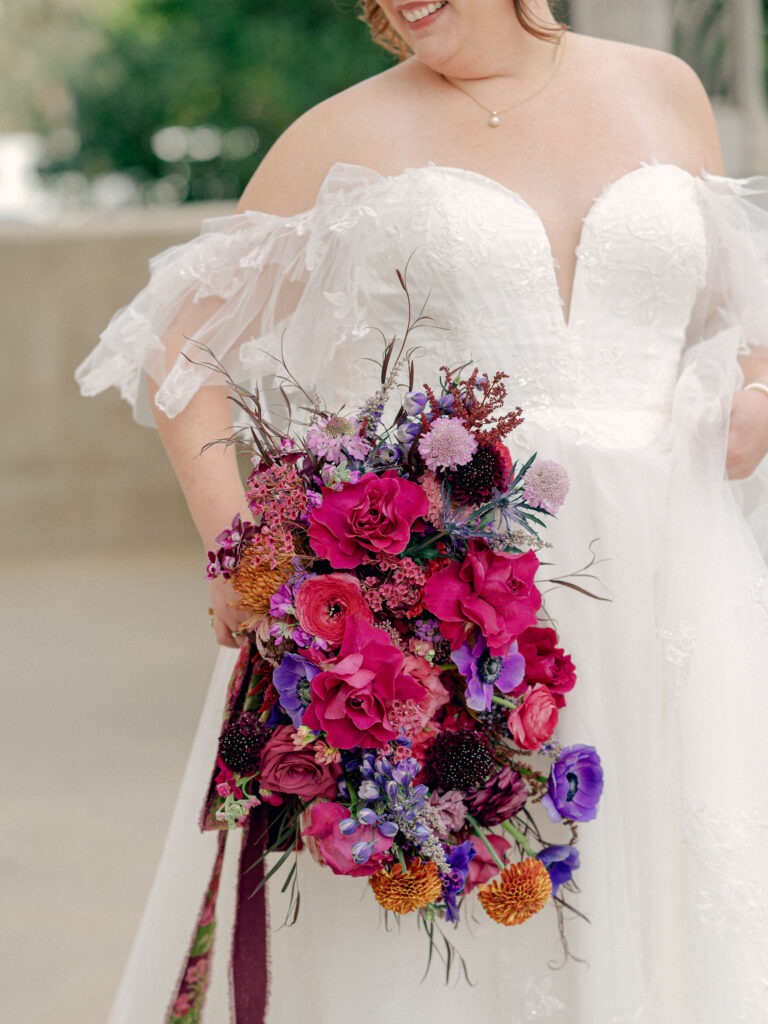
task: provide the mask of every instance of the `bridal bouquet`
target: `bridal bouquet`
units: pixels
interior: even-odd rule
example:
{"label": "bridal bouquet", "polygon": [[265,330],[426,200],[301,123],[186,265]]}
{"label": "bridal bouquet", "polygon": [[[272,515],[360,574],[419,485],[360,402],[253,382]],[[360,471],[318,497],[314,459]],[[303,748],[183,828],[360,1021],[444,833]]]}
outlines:
{"label": "bridal bouquet", "polygon": [[[594,819],[602,788],[601,762],[595,749],[581,744],[562,747],[553,736],[576,677],[573,664],[544,618],[537,578],[542,527],[566,499],[566,470],[551,461],[514,461],[504,441],[522,420],[521,409],[509,410],[503,374],[442,367],[440,380],[414,388],[414,366],[404,342],[385,347],[380,388],[352,414],[326,412],[309,394],[307,429],[279,431],[265,421],[257,395],[236,388],[235,399],[250,416],[254,468],[246,489],[252,522],[235,518],[210,555],[207,575],[232,581],[249,639],[233,678],[207,812],[207,826],[236,828],[259,803],[270,807],[269,849],[282,851],[281,865],[303,844],[335,874],[368,877],[373,896],[387,912],[420,914],[429,935],[437,920],[458,921],[463,896],[477,888],[479,902],[492,919],[507,926],[522,923],[552,900],[561,914],[579,862],[576,824]],[[408,368],[407,393],[398,392],[398,378]]]}

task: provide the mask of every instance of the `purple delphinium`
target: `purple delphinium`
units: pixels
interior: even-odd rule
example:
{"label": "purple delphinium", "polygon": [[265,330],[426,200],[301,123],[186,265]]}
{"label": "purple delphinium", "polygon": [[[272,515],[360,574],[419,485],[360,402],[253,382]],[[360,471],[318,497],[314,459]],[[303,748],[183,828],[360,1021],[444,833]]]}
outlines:
{"label": "purple delphinium", "polygon": [[580,867],[580,855],[575,846],[565,845],[563,846],[551,846],[544,849],[537,854],[537,858],[547,868],[552,884],[552,895],[555,896],[560,886],[571,880],[574,871]]}
{"label": "purple delphinium", "polygon": [[593,747],[578,744],[564,749],[556,762],[552,765],[546,793],[542,799],[542,803],[552,821],[559,822],[564,819],[578,821],[590,821],[596,817],[598,804],[603,790],[603,772],[599,756]]}
{"label": "purple delphinium", "polygon": [[504,693],[510,693],[523,679],[525,672],[525,658],[519,653],[517,643],[513,643],[506,657],[494,657],[490,655],[485,638],[480,636],[471,648],[467,642],[454,652],[452,658],[457,667],[466,680],[466,702],[468,707],[476,711],[487,711],[491,709],[494,687]]}
{"label": "purple delphinium", "polygon": [[280,705],[290,717],[293,725],[298,729],[301,725],[305,710],[310,702],[310,681],[320,672],[320,668],[299,654],[287,653],[273,672],[273,682],[278,692]]}
{"label": "purple delphinium", "polygon": [[446,922],[452,922],[457,921],[459,916],[458,911],[457,896],[464,891],[469,868],[469,863],[477,853],[471,840],[467,840],[455,847],[446,846],[445,848],[448,865],[450,870],[442,873],[442,892],[446,907]]}

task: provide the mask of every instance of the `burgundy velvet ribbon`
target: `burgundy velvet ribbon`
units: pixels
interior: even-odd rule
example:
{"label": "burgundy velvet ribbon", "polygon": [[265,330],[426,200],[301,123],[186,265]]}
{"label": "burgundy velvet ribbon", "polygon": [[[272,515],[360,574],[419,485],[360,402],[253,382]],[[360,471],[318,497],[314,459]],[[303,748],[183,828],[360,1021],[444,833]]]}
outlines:
{"label": "burgundy velvet ribbon", "polygon": [[251,812],[245,831],[241,853],[231,965],[232,973],[235,1024],[265,1024],[269,984],[266,888],[264,884],[267,818],[262,805]]}

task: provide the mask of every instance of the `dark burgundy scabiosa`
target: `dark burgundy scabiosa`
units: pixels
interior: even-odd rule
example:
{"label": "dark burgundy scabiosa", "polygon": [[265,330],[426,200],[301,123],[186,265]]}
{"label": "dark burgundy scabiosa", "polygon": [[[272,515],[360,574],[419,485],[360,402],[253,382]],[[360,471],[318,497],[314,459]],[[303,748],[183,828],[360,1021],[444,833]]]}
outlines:
{"label": "dark burgundy scabiosa", "polygon": [[430,786],[440,790],[463,790],[482,785],[493,770],[493,755],[491,745],[484,735],[472,730],[466,729],[453,732],[442,732],[432,742],[426,753],[426,768]]}
{"label": "dark burgundy scabiosa", "polygon": [[452,498],[456,501],[477,505],[489,500],[497,490],[505,490],[512,468],[511,458],[505,446],[499,442],[481,441],[468,463],[444,472],[444,478],[450,483],[452,490]]}
{"label": "dark burgundy scabiosa", "polygon": [[245,712],[226,728],[219,740],[219,755],[226,766],[233,772],[240,775],[252,775],[259,771],[261,752],[270,734],[270,730],[266,729],[260,722],[257,713]]}
{"label": "dark burgundy scabiosa", "polygon": [[494,774],[481,786],[470,790],[464,798],[469,813],[483,826],[492,827],[510,819],[521,810],[529,796],[528,790],[521,775],[509,766],[505,767]]}

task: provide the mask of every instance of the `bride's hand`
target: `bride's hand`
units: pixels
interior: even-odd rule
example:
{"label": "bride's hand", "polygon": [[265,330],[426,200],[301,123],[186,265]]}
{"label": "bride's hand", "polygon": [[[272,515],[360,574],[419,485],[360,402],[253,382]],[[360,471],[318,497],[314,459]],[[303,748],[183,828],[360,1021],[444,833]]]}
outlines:
{"label": "bride's hand", "polygon": [[217,642],[221,645],[231,647],[242,647],[246,641],[245,636],[236,636],[237,631],[247,616],[231,603],[239,601],[239,596],[229,582],[222,577],[217,577],[209,582],[210,601],[213,612],[213,624]]}
{"label": "bride's hand", "polygon": [[734,394],[731,412],[726,465],[727,476],[733,480],[743,479],[751,475],[768,451],[768,396],[755,389],[738,391]]}

